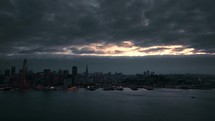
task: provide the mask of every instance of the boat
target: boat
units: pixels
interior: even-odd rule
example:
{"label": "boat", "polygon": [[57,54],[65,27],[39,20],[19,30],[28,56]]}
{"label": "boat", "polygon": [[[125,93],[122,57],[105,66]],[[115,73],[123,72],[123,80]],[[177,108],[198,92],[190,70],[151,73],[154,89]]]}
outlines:
{"label": "boat", "polygon": [[150,86],[144,86],[143,88],[147,90],[155,90]]}
{"label": "boat", "polygon": [[122,86],[118,86],[117,88],[116,86],[116,90],[120,91],[124,90]]}
{"label": "boat", "polygon": [[130,87],[130,89],[135,91],[139,89],[135,87]]}
{"label": "boat", "polygon": [[5,88],[1,88],[0,90],[5,91],[9,91],[13,88],[11,87],[3,87]]}
{"label": "boat", "polygon": [[132,85],[128,87],[130,88],[130,89],[135,91],[138,90],[137,86],[136,85]]}
{"label": "boat", "polygon": [[36,90],[43,90],[45,88],[43,86],[39,85],[33,88]]}
{"label": "boat", "polygon": [[51,91],[56,91],[57,89],[53,86],[52,86],[48,89]]}
{"label": "boat", "polygon": [[96,91],[94,90],[99,89],[95,86],[87,86],[87,89],[90,91]]}
{"label": "boat", "polygon": [[72,86],[72,87],[67,88],[67,91],[72,92],[72,91],[76,91],[77,89],[77,87],[76,86]]}

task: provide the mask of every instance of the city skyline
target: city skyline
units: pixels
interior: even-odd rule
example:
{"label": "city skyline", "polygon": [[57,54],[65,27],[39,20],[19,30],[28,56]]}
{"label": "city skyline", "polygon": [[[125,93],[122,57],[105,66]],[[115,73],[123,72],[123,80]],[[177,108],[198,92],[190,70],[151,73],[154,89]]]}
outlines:
{"label": "city skyline", "polygon": [[193,74],[164,74],[166,75],[160,74],[156,74],[156,72],[151,71],[147,70],[141,73],[138,73],[134,75],[128,75],[121,73],[117,73],[107,72],[109,73],[95,72],[89,73],[88,63],[86,64],[84,73],[80,73],[77,66],[71,66],[71,74],[69,70],[60,69],[56,71],[47,68],[39,72],[35,72],[29,69],[28,64],[28,60],[24,58],[21,68],[17,68],[18,72],[16,72],[16,66],[12,66],[11,69],[4,70],[4,74],[0,73],[0,84],[1,90],[9,90],[13,89],[22,90],[30,89],[45,90],[58,90],[53,86],[59,86],[68,91],[75,90],[77,86],[86,88],[92,91],[96,90],[100,87],[102,87],[104,91],[115,90],[123,91],[123,87],[128,87],[133,90],[137,90],[139,89],[136,87],[143,88],[143,87],[148,90],[153,90],[153,87],[165,87],[169,88],[192,89],[212,89],[214,86],[214,81],[215,75]]}

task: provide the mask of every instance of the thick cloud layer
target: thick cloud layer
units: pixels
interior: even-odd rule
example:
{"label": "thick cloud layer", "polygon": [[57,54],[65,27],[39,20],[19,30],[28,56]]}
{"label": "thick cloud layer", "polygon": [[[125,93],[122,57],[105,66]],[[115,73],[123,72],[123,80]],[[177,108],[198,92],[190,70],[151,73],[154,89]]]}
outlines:
{"label": "thick cloud layer", "polygon": [[[119,45],[124,41],[131,40],[137,46],[144,47],[164,45],[182,45],[207,54],[211,54],[215,53],[215,23],[215,9],[213,0],[0,0],[0,52],[1,56],[23,55],[40,54],[60,54],[64,52],[65,46],[82,45],[86,45],[99,42],[112,43]],[[94,50],[82,50],[88,53],[94,53]],[[77,49],[76,53],[80,53]]]}

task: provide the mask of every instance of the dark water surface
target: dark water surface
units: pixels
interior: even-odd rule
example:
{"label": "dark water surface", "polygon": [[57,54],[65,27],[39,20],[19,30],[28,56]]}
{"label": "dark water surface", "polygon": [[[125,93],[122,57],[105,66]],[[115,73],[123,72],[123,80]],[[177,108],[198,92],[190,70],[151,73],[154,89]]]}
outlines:
{"label": "dark water surface", "polygon": [[215,121],[215,90],[189,90],[167,89],[156,89],[152,91],[148,91],[143,89],[136,91],[131,91],[130,89],[126,89],[123,91],[104,91],[101,89],[94,91],[89,91],[84,89],[80,89],[75,92],[58,91],[50,92],[35,91],[19,92],[6,92],[0,91],[0,121]]}

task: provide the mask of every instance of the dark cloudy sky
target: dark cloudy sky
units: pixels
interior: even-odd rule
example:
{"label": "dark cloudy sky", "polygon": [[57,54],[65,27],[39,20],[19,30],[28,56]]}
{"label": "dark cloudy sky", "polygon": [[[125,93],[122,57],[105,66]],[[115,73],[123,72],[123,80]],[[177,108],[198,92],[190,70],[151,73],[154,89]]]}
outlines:
{"label": "dark cloudy sky", "polygon": [[34,69],[42,69],[42,65],[48,68],[68,68],[68,65],[79,65],[82,67],[87,63],[91,64],[93,71],[119,71],[129,73],[134,73],[143,71],[149,69],[162,73],[210,73],[215,74],[215,69],[212,68],[215,66],[215,9],[213,0],[0,0],[0,53],[1,61],[0,66],[2,69],[12,64],[16,66],[15,62],[19,62],[18,60],[25,58],[32,60],[33,65],[28,65]]}

